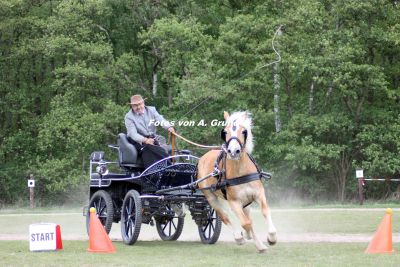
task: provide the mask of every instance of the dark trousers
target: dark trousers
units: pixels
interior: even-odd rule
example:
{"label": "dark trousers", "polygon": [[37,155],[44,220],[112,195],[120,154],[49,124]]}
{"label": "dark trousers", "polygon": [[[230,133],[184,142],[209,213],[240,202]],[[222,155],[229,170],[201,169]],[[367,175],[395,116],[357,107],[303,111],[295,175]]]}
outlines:
{"label": "dark trousers", "polygon": [[141,150],[141,154],[143,161],[145,169],[146,168],[150,166],[156,162],[169,156],[168,155],[168,154],[164,148],[160,146],[154,145],[144,145],[142,149]]}
{"label": "dark trousers", "polygon": [[157,143],[162,145],[153,145],[143,144],[143,145],[136,142],[129,137],[128,138],[129,142],[133,144],[137,150],[139,155],[142,159],[144,164],[145,169],[146,168],[150,166],[156,162],[169,156],[165,147],[165,140],[166,139],[161,136],[157,136]]}

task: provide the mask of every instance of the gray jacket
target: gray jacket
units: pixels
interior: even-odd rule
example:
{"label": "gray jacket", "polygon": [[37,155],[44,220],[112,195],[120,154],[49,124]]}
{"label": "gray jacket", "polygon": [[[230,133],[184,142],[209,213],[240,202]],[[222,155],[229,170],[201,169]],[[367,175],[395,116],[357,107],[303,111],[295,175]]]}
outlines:
{"label": "gray jacket", "polygon": [[158,113],[155,107],[151,106],[145,106],[144,114],[142,115],[135,114],[132,109],[126,113],[125,118],[125,124],[127,131],[127,135],[135,141],[142,144],[146,137],[152,135],[156,135],[156,124],[166,129],[172,126],[168,121],[163,118],[163,116]]}

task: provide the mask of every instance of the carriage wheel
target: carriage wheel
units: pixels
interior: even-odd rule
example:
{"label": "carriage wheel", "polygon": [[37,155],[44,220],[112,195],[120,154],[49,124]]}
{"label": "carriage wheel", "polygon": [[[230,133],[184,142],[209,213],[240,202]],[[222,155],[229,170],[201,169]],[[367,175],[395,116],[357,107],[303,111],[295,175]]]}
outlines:
{"label": "carriage wheel", "polygon": [[101,223],[104,227],[108,235],[109,231],[110,232],[112,225],[113,220],[114,210],[112,199],[109,193],[103,190],[98,190],[100,191],[95,192],[90,199],[89,204],[88,212],[86,218],[86,224],[87,232],[89,235],[90,217],[90,208],[94,207],[96,210],[96,214],[99,219]]}
{"label": "carriage wheel", "polygon": [[[157,231],[161,239],[165,241],[173,241],[177,240],[180,236],[182,232],[184,224],[184,217],[172,216],[166,216],[158,219],[156,219],[156,225]],[[170,212],[174,212],[173,211],[168,204],[165,209]]]}
{"label": "carriage wheel", "polygon": [[126,244],[130,245],[134,244],[137,240],[140,232],[142,221],[142,208],[141,201],[139,193],[135,190],[130,190],[126,195],[123,201],[121,212],[121,233],[123,240]]}
{"label": "carriage wheel", "polygon": [[198,229],[199,233],[202,243],[207,244],[212,244],[216,243],[220,235],[222,226],[222,223],[220,219],[214,209],[210,208],[207,212],[207,222],[206,220],[204,224],[198,225]]}

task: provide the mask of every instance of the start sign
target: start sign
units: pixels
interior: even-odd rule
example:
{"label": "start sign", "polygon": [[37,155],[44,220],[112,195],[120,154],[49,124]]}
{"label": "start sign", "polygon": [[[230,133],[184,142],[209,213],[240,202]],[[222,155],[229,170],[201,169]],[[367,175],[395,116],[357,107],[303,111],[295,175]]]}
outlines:
{"label": "start sign", "polygon": [[61,233],[60,226],[56,224],[52,223],[40,223],[38,224],[31,224],[29,227],[29,231],[30,251],[45,251],[58,250],[63,248],[62,246]]}

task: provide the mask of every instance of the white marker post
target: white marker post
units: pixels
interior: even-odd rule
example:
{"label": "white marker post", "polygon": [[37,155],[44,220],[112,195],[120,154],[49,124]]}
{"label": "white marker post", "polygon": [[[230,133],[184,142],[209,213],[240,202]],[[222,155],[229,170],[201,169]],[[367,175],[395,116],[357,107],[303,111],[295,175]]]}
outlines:
{"label": "white marker post", "polygon": [[358,193],[360,205],[363,205],[364,197],[363,188],[365,184],[364,176],[363,171],[363,169],[357,169],[356,172],[356,177],[358,180]]}
{"label": "white marker post", "polygon": [[34,174],[31,174],[28,180],[29,193],[30,203],[30,208],[33,209],[34,207],[34,193],[35,181],[33,175]]}

